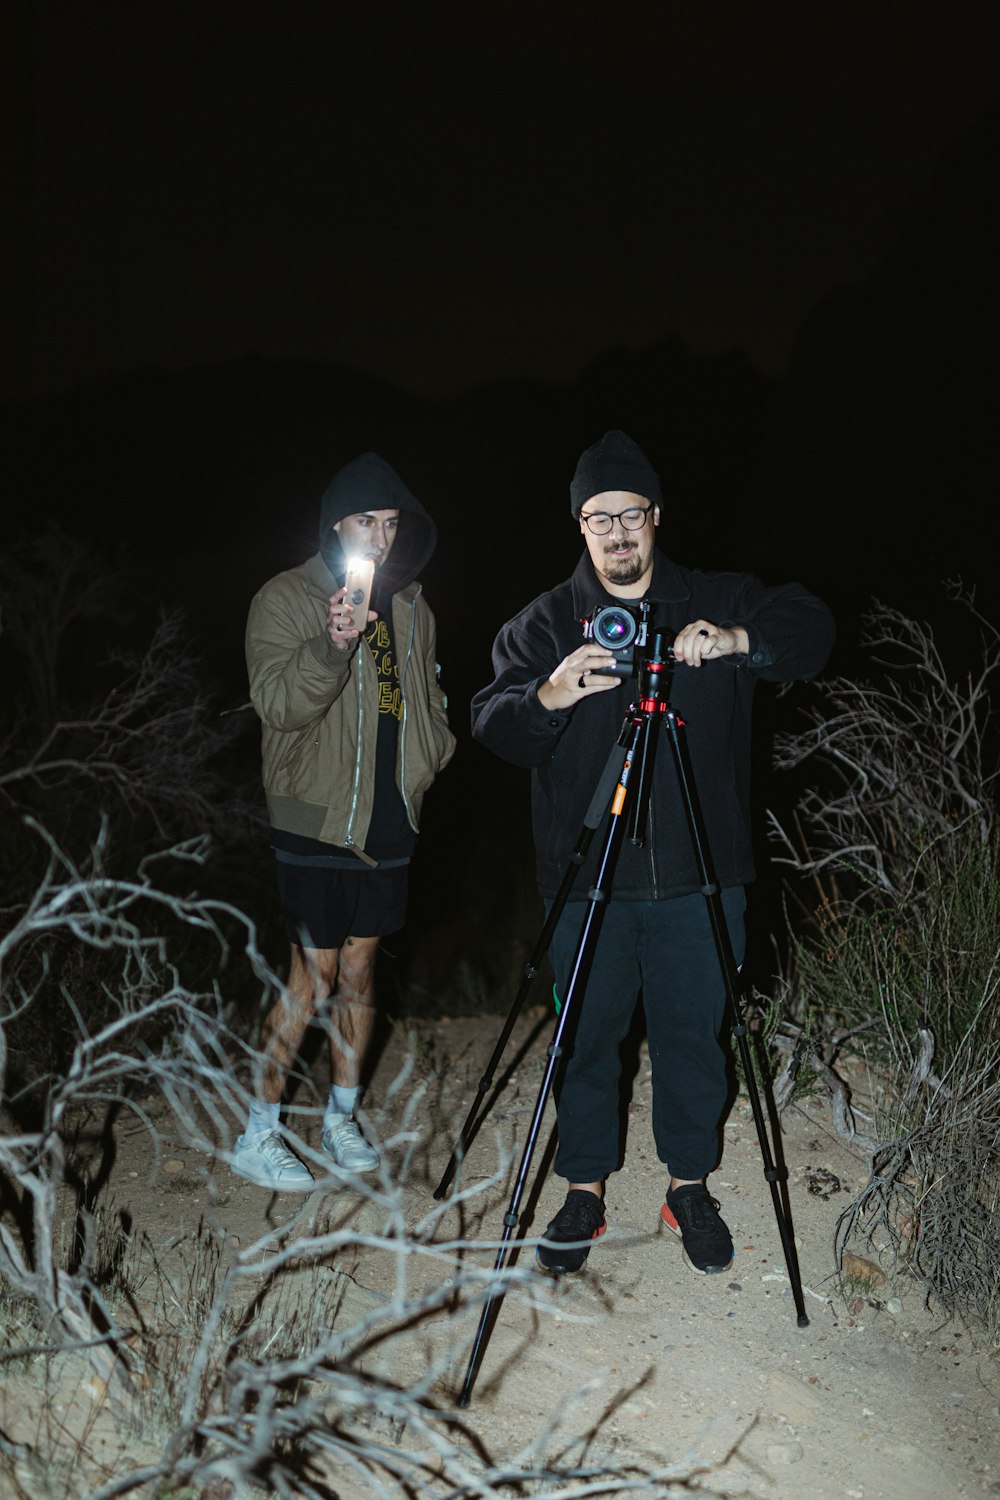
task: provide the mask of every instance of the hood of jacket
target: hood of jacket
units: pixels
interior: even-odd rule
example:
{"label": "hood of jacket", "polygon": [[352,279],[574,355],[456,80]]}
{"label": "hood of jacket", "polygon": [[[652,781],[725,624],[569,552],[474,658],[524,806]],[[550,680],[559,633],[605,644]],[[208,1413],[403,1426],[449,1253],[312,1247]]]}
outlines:
{"label": "hood of jacket", "polygon": [[[391,465],[374,452],[367,452],[347,464],[333,478],[322,496],[319,536],[320,551],[330,572],[342,586],[344,579],[344,555],[338,533],[332,529],[335,523],[347,516],[368,511],[398,509],[400,514],[397,533],[387,560],[377,569],[375,595],[383,599],[399,591],[415,579],[433,554],[437,534],[434,522]],[[373,596],[373,607],[380,607]]]}

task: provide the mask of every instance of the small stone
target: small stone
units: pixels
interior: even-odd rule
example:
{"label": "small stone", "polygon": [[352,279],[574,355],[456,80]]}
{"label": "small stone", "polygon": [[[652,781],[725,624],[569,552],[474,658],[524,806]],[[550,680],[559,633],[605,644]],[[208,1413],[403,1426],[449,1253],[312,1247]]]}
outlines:
{"label": "small stone", "polygon": [[890,1297],[886,1304],[886,1310],[893,1315],[898,1315],[902,1310],[903,1305],[902,1300],[898,1297]]}
{"label": "small stone", "polygon": [[768,1461],[776,1465],[789,1465],[802,1460],[804,1456],[804,1451],[801,1445],[796,1441],[770,1443],[766,1449]]}
{"label": "small stone", "polygon": [[164,1165],[164,1172],[169,1175],[179,1175],[184,1169],[184,1162],[178,1159],[170,1159]]}

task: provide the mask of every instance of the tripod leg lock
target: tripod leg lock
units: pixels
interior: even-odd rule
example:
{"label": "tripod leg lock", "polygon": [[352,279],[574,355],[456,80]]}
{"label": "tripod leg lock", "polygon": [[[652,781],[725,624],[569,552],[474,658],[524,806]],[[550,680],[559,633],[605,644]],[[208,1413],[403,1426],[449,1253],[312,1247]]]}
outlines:
{"label": "tripod leg lock", "polygon": [[517,1213],[509,1211],[504,1215],[503,1221],[504,1227],[510,1229],[516,1228],[518,1223],[519,1217]]}
{"label": "tripod leg lock", "polygon": [[547,1056],[551,1058],[559,1058],[562,1054],[562,1047],[557,1044],[551,1044],[547,1049]]}
{"label": "tripod leg lock", "polygon": [[587,899],[593,902],[605,902],[607,898],[606,893],[598,888],[592,886],[587,893]]}
{"label": "tripod leg lock", "polygon": [[706,897],[710,897],[719,894],[720,888],[715,882],[700,886],[700,893]]}

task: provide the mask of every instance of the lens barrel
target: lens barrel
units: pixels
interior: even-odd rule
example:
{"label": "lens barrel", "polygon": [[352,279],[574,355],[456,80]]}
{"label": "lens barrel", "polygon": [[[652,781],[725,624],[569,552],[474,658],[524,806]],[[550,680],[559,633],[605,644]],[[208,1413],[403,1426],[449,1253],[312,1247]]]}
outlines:
{"label": "lens barrel", "polygon": [[591,633],[593,640],[602,646],[615,651],[625,649],[632,645],[637,635],[638,625],[634,614],[627,608],[609,604],[596,609],[591,621]]}

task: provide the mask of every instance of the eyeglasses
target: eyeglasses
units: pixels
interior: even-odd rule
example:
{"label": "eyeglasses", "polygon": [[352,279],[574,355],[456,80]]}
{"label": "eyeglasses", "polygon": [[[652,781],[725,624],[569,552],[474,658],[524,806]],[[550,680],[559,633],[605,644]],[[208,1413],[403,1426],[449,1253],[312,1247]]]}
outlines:
{"label": "eyeglasses", "polygon": [[592,534],[599,536],[609,534],[615,521],[619,521],[626,530],[633,531],[642,529],[649,513],[655,507],[652,503],[644,507],[632,507],[614,515],[602,512],[598,512],[587,515],[580,515],[579,519],[585,523]]}

